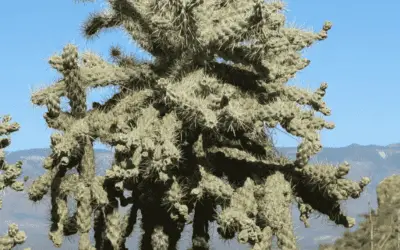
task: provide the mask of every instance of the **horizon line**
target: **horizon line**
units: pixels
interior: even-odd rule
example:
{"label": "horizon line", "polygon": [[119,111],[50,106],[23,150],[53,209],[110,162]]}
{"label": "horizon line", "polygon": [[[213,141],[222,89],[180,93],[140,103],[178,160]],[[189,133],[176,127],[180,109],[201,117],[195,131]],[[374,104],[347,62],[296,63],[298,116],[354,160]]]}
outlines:
{"label": "horizon line", "polygon": [[[346,146],[335,146],[337,147],[329,146],[323,146],[322,149],[327,148],[335,148],[333,149],[340,148],[345,148],[354,146],[365,147],[371,146],[382,147],[392,147],[399,146],[400,148],[400,143],[393,143],[386,145],[370,144],[364,145],[356,143],[353,143]],[[44,149],[47,150],[51,148],[49,147],[39,147],[37,148],[28,148],[22,149],[8,150],[4,150],[5,153],[9,153],[21,151],[36,150]],[[111,151],[113,150],[99,147],[95,147],[92,149],[100,151]],[[297,146],[276,146],[276,148],[297,148]]]}

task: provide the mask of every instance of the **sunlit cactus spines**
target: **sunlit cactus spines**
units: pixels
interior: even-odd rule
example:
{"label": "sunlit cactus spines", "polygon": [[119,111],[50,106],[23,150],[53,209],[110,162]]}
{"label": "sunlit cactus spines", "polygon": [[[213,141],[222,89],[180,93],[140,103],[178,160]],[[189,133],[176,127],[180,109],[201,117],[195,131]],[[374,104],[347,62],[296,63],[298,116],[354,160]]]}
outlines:
{"label": "sunlit cactus spines", "polygon": [[[4,149],[11,144],[11,133],[18,131],[20,126],[17,122],[11,123],[12,119],[10,115],[4,115],[0,121],[0,192],[4,191],[8,187],[12,188],[15,191],[24,191],[24,182],[16,180],[21,176],[22,172],[22,161],[19,161],[14,164],[8,164],[5,159],[5,153]],[[8,250],[13,249],[17,245],[24,243],[27,237],[24,231],[20,231],[18,227],[15,223],[9,225],[8,233],[3,236],[0,236],[0,249],[4,250]],[[0,198],[0,217],[3,218],[1,215],[1,209],[3,205],[1,197]],[[24,180],[28,180],[25,177]],[[2,219],[3,224],[4,219]]]}
{"label": "sunlit cactus spines", "polygon": [[[128,249],[125,239],[132,234],[138,210],[142,213],[140,250],[175,250],[184,226],[190,224],[192,228],[192,249],[210,249],[209,222],[215,222],[219,225],[218,233],[225,239],[236,238],[239,242],[251,245],[252,249],[269,249],[275,236],[281,249],[298,249],[291,216],[291,203],[296,202],[301,213],[300,219],[309,227],[308,217],[313,210],[326,215],[337,224],[350,228],[356,221],[343,213],[340,207],[342,201],[359,196],[370,180],[364,177],[358,182],[345,179],[350,167],[347,163],[337,166],[322,164],[308,164],[310,158],[321,150],[320,129],[334,129],[334,124],[323,119],[317,113],[329,116],[331,111],[323,100],[328,86],[325,82],[314,92],[287,85],[288,81],[310,64],[310,60],[301,57],[301,50],[325,39],[332,24],[327,21],[317,33],[285,25],[284,4],[279,1],[246,1],[242,0],[188,1],[153,0],[147,1],[108,0],[109,9],[93,15],[84,23],[83,30],[88,39],[97,35],[104,29],[121,27],[144,49],[154,57],[153,61],[141,61],[126,55],[117,45],[111,48],[112,63],[91,52],[78,53],[78,47],[67,44],[61,54],[52,56],[48,63],[62,75],[61,79],[49,87],[36,91],[31,99],[34,104],[47,107],[45,118],[48,126],[59,131],[51,136],[51,154],[44,162],[45,174],[34,181],[29,191],[30,200],[39,201],[49,191],[52,199],[50,238],[56,246],[61,246],[64,235],[80,234],[79,249]],[[279,125],[289,133],[302,139],[297,149],[296,159],[290,160],[277,154],[270,135],[264,133],[265,126],[273,128]],[[96,176],[93,147],[95,141],[114,147],[114,160],[104,176]],[[91,108],[86,107],[86,94],[90,89],[116,85],[120,91],[103,103],[94,102]],[[67,111],[60,109],[60,100],[67,96],[71,110]],[[72,212],[67,205],[68,199],[75,199],[78,208]],[[95,242],[90,242],[89,231],[93,227]],[[127,214],[121,214],[119,207],[129,207]]]}

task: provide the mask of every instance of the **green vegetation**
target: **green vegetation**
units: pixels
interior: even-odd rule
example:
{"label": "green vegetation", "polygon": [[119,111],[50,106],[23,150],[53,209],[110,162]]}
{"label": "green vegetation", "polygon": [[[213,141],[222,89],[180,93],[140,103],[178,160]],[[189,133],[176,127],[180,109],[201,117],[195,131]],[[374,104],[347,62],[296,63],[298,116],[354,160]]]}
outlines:
{"label": "green vegetation", "polygon": [[[10,134],[14,132],[19,130],[20,127],[18,123],[10,123],[11,119],[11,116],[5,114],[0,122],[0,191],[3,191],[5,188],[10,187],[16,191],[24,191],[24,183],[16,180],[21,175],[22,171],[22,161],[19,161],[14,164],[8,164],[5,161],[5,154],[4,149],[11,144]],[[7,250],[11,249],[18,244],[24,243],[27,238],[25,232],[19,230],[16,224],[13,223],[9,225],[8,233],[4,236],[0,236],[0,250]],[[0,196],[0,210],[2,207],[2,201]]]}
{"label": "green vegetation", "polygon": [[393,175],[383,180],[379,185],[377,189],[378,203],[378,207],[377,211],[373,211],[369,214],[364,215],[365,219],[360,225],[359,229],[353,232],[347,232],[333,244],[325,244],[320,246],[319,250],[371,250],[378,249],[391,250],[400,249],[400,196],[398,191],[400,186],[400,175]]}
{"label": "green vegetation", "polygon": [[[314,210],[327,216],[338,225],[352,227],[356,221],[342,213],[340,201],[358,197],[370,180],[365,177],[358,182],[345,179],[350,167],[347,163],[336,166],[326,164],[308,165],[309,158],[322,149],[318,132],[324,128],[333,129],[334,125],[316,114],[330,116],[330,111],[323,100],[328,85],[324,83],[314,92],[286,84],[296,73],[309,65],[310,61],[301,57],[301,51],[318,41],[325,40],[332,23],[326,22],[318,33],[285,26],[284,5],[281,1],[247,1],[243,0],[185,1],[156,0],[149,1],[109,0],[110,8],[106,11],[91,15],[82,28],[88,38],[98,35],[103,29],[121,27],[144,49],[154,57],[154,62],[141,62],[127,55],[117,47],[110,48],[113,64],[90,52],[78,53],[78,48],[71,44],[66,45],[62,53],[51,57],[48,63],[62,75],[61,79],[49,87],[36,91],[31,98],[33,104],[47,107],[45,119],[49,127],[59,131],[51,135],[51,155],[43,162],[46,173],[35,180],[29,190],[29,200],[40,201],[48,192],[51,197],[51,222],[49,236],[56,247],[61,246],[65,236],[76,234],[80,235],[79,250],[98,249],[126,249],[125,240],[132,234],[138,211],[142,214],[141,227],[143,231],[140,249],[175,250],[185,224],[193,226],[192,249],[209,249],[208,223],[215,221],[219,224],[218,232],[225,239],[237,238],[239,242],[250,244],[254,250],[269,249],[275,236],[281,249],[298,249],[291,214],[291,203],[296,202],[306,227],[309,213]],[[276,153],[271,138],[263,134],[264,124],[270,128],[280,125],[289,133],[302,139],[294,162]],[[104,177],[95,175],[93,144],[96,140],[115,149],[114,162]],[[86,106],[86,94],[90,89],[115,85],[120,91],[103,103],[93,103],[91,108]],[[70,110],[61,110],[60,97],[68,97]],[[77,202],[77,209],[71,213],[67,203],[69,198]],[[131,208],[124,216],[118,210],[119,206]],[[94,228],[94,245],[90,242],[89,233]]]}

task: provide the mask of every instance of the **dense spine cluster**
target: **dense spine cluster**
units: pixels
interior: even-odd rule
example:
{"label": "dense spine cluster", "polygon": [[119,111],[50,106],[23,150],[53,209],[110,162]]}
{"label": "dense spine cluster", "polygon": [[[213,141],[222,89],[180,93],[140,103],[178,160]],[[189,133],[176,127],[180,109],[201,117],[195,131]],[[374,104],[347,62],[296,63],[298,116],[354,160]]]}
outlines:
{"label": "dense spine cluster", "polygon": [[[142,213],[142,233],[141,249],[168,250],[175,249],[184,226],[193,223],[192,249],[209,249],[208,224],[217,220],[219,234],[226,239],[237,237],[241,243],[249,243],[255,249],[269,249],[274,235],[282,249],[297,249],[290,212],[292,201],[298,202],[302,220],[307,225],[308,214],[314,210],[326,215],[337,224],[349,227],[354,226],[354,220],[344,215],[340,207],[340,201],[358,197],[369,182],[367,177],[356,183],[343,177],[350,171],[348,163],[337,166],[308,164],[309,158],[322,149],[318,132],[324,128],[331,129],[335,126],[316,115],[316,111],[328,117],[330,111],[323,100],[327,87],[325,82],[314,92],[285,84],[300,70],[304,69],[311,61],[301,57],[301,51],[315,42],[325,39],[332,23],[326,22],[320,32],[316,33],[285,26],[284,5],[281,1],[239,0],[188,1],[154,0],[144,1],[122,0],[108,0],[110,8],[106,11],[92,15],[83,27],[87,37],[95,36],[105,28],[122,27],[142,47],[154,57],[154,62],[140,62],[126,55],[117,47],[110,49],[115,62],[111,64],[92,52],[80,54],[74,45],[68,44],[60,55],[53,55],[48,63],[64,76],[54,84],[33,94],[32,101],[35,105],[47,106],[48,111],[44,117],[49,127],[60,131],[53,134],[51,140],[52,153],[44,162],[46,173],[37,179],[29,189],[30,200],[39,201],[50,191],[52,201],[50,237],[55,246],[61,246],[64,236],[79,233],[79,249],[126,249],[125,240],[132,232],[138,210]],[[292,161],[278,155],[269,137],[264,134],[264,123],[271,129],[279,124],[289,133],[303,139],[298,147],[296,159]],[[92,143],[96,140],[115,148],[114,162],[104,176],[96,176]],[[118,86],[120,91],[104,103],[93,103],[91,108],[86,107],[86,92],[92,88],[111,86]],[[69,98],[70,112],[60,109],[60,97]],[[71,214],[67,205],[68,199],[76,199],[77,209]],[[130,209],[126,215],[120,214],[118,207],[130,205]],[[94,227],[94,246],[89,239],[89,230]]]}
{"label": "dense spine cluster", "polygon": [[[19,130],[20,127],[18,123],[10,123],[11,119],[11,116],[5,114],[0,122],[0,191],[2,191],[6,188],[9,187],[16,191],[24,191],[24,183],[16,179],[21,176],[22,170],[22,161],[19,161],[14,164],[8,164],[5,160],[5,154],[4,149],[11,144],[10,134],[14,132]],[[9,225],[7,234],[3,236],[0,236],[0,250],[10,250],[18,244],[24,243],[27,237],[24,231],[20,231],[18,227],[15,223]],[[0,196],[0,210],[2,207],[2,201]],[[5,220],[1,217],[2,219],[1,224]]]}

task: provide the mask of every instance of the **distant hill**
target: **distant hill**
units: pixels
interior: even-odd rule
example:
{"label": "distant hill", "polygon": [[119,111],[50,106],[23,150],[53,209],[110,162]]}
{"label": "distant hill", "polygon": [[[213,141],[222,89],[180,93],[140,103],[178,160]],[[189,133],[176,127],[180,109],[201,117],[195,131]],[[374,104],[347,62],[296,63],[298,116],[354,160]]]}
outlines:
{"label": "distant hill", "polygon": [[[371,145],[365,146],[353,144],[346,147],[336,148],[325,148],[310,161],[315,162],[340,163],[347,160],[350,164],[351,168],[348,178],[359,181],[362,176],[369,176],[373,180],[365,192],[359,199],[348,201],[343,205],[349,215],[361,219],[357,216],[368,211],[368,201],[374,209],[377,205],[375,189],[378,183],[387,176],[400,173],[400,144],[393,144],[386,146]],[[33,250],[40,249],[56,249],[48,238],[47,234],[49,222],[48,220],[49,200],[45,199],[40,203],[34,204],[28,200],[26,193],[17,193],[7,189],[3,195],[3,208],[0,212],[0,233],[6,233],[8,223],[14,222],[18,223],[21,229],[26,231],[28,238],[25,244],[16,249],[31,246]],[[293,215],[296,230],[301,248],[306,250],[317,249],[319,244],[331,242],[341,235],[346,229],[336,226],[332,223],[328,223],[328,219],[323,216],[316,216],[310,220],[311,228],[306,229],[298,219],[299,213],[294,208]],[[45,171],[42,167],[43,159],[50,154],[50,149],[42,148],[17,151],[7,153],[6,158],[7,162],[13,163],[19,160],[24,161],[23,174],[30,177],[28,185]],[[97,174],[103,175],[112,162],[112,151],[97,149],[95,151]],[[212,249],[249,249],[249,246],[238,244],[235,239],[227,242],[221,241],[216,231],[216,226],[212,226]],[[191,232],[190,228],[185,228],[179,249],[186,249],[190,246]],[[60,249],[77,249],[77,237],[73,236],[66,240]],[[139,224],[137,224],[133,236],[127,241],[131,249],[136,249],[139,235]],[[295,158],[296,148],[285,147],[277,149],[283,154],[291,158]],[[350,230],[356,230],[357,226]]]}

